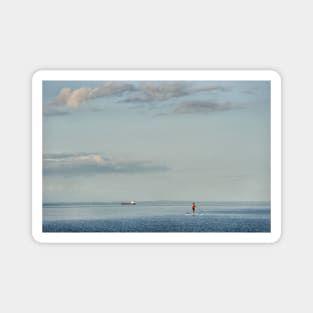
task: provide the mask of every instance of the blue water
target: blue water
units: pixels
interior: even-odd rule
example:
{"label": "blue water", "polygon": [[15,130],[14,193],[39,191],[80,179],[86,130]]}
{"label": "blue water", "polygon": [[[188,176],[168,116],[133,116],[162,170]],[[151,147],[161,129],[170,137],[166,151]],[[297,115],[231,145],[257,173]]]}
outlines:
{"label": "blue water", "polygon": [[191,202],[179,201],[152,201],[150,202],[140,202],[135,205],[124,205],[114,202],[80,203],[47,203],[43,205],[43,232],[271,232],[270,204],[263,202],[197,202],[197,207],[195,216],[191,216]]}

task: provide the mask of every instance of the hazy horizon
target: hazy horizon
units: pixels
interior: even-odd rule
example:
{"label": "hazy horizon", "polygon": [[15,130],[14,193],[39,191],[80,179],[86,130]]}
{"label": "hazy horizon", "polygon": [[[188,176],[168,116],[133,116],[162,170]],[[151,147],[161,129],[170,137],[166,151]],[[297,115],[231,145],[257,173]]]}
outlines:
{"label": "hazy horizon", "polygon": [[[156,200],[139,200],[133,200],[137,203],[135,204],[148,203],[178,203],[182,202],[183,203],[193,203],[191,202],[200,203],[209,203],[213,204],[224,203],[263,203],[270,204],[271,200],[247,200],[241,201],[237,200],[235,201],[231,200],[225,201],[219,201],[201,200],[197,201],[189,200],[168,200],[164,199]],[[102,204],[109,203],[120,204],[125,201],[133,201],[131,200],[127,200],[123,199],[120,201],[89,201],[51,201],[43,202],[43,205],[48,204],[55,204],[53,203],[62,204]]]}

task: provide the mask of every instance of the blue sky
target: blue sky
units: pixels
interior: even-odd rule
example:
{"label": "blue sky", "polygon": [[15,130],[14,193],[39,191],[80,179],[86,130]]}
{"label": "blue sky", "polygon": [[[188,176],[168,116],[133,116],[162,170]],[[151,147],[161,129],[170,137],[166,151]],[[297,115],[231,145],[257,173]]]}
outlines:
{"label": "blue sky", "polygon": [[192,201],[270,201],[270,81],[118,81],[114,82],[98,81],[44,81],[43,87],[43,202],[57,201],[187,200]]}

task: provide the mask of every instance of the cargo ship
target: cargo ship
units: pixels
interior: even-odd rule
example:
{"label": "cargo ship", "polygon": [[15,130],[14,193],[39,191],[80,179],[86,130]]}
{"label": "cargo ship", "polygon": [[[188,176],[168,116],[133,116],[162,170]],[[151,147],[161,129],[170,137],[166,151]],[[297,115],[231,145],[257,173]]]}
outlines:
{"label": "cargo ship", "polygon": [[121,202],[121,205],[136,205],[136,201],[128,201],[126,202]]}

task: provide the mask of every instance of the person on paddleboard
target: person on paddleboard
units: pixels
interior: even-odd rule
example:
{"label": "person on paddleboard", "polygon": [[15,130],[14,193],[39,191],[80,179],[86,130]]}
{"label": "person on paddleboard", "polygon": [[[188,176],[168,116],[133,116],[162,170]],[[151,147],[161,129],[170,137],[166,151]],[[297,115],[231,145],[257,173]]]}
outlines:
{"label": "person on paddleboard", "polygon": [[196,205],[194,201],[192,204],[192,214],[194,217],[195,213]]}

